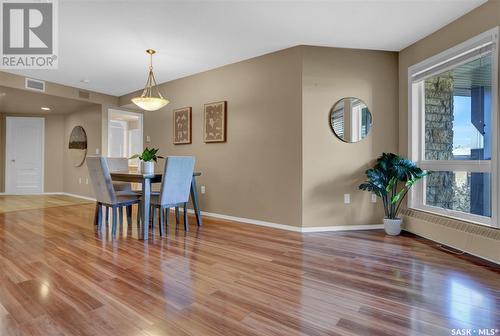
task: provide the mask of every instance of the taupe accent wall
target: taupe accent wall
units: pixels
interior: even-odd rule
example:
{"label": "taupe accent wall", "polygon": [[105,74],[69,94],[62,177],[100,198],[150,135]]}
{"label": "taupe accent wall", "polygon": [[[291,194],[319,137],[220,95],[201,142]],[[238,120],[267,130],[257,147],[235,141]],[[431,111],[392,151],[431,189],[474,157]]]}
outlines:
{"label": "taupe accent wall", "polygon": [[[207,194],[200,195],[202,209],[208,212],[294,226],[333,226],[381,224],[383,214],[380,204],[370,203],[370,195],[357,190],[357,185],[363,181],[363,172],[381,151],[397,151],[397,53],[302,46],[298,46],[163,84],[160,89],[172,103],[160,111],[145,113],[145,137],[150,136],[152,141],[147,145],[160,148],[164,155],[196,155],[197,167],[203,174],[198,183],[206,186]],[[346,96],[356,96],[368,103],[374,115],[374,127],[368,138],[356,144],[346,144],[336,138],[329,127],[328,117],[331,106],[339,99]],[[202,140],[203,104],[222,100],[228,100],[228,142],[220,144],[205,144]],[[193,140],[191,145],[172,145],[172,109],[193,106]],[[131,99],[140,91],[119,98],[121,105],[128,105]],[[343,205],[343,193],[352,194],[352,204]]]}
{"label": "taupe accent wall", "polygon": [[[73,126],[78,124],[83,125],[89,136],[89,153],[94,154],[97,147],[102,152],[101,140],[104,132],[101,117],[109,107],[117,107],[118,97],[89,91],[89,99],[83,99],[78,96],[80,89],[46,81],[46,89],[44,94],[24,89],[25,77],[0,71],[0,82],[3,87],[9,88],[8,97],[20,99],[20,96],[30,100],[31,104],[23,104],[19,102],[22,112],[9,105],[13,110],[11,116],[36,116],[46,118],[45,127],[45,171],[44,184],[45,192],[64,192],[93,197],[90,184],[86,185],[87,170],[85,165],[79,168],[71,167],[67,153],[69,134]],[[4,192],[5,142],[5,117],[8,113],[0,110],[0,191]],[[75,111],[70,114],[66,111],[39,113],[39,107],[53,105],[70,107],[70,111]],[[31,113],[26,113],[23,108],[32,106],[37,109]],[[74,102],[73,106],[69,106],[60,102],[61,99]],[[80,176],[83,184],[78,183]]]}
{"label": "taupe accent wall", "polygon": [[[500,0],[491,0],[436,32],[406,48],[399,53],[399,137],[399,152],[403,154],[408,153],[408,70],[410,66],[448,49],[488,30],[500,25]],[[491,238],[481,234],[471,233],[466,230],[459,230],[450,225],[442,226],[443,218],[435,215],[428,215],[425,220],[410,215],[405,217],[405,225],[407,230],[442,243],[451,245],[455,247],[500,263],[500,240]],[[456,227],[475,226],[474,224],[455,220]]]}
{"label": "taupe accent wall", "polygon": [[[382,152],[396,152],[398,138],[397,53],[392,52],[317,47],[302,47],[303,63],[302,143],[303,149],[303,190],[302,223],[303,227],[365,225],[382,223],[383,209],[381,202],[371,203],[369,193],[358,190],[358,185],[365,180],[364,172]],[[373,115],[373,126],[367,138],[355,143],[345,143],[336,137],[329,126],[329,112],[333,105],[342,97],[356,97],[362,99],[367,105]],[[351,194],[351,204],[344,204],[344,194]]]}
{"label": "taupe accent wall", "polygon": [[[69,114],[0,114],[0,192],[5,192],[5,120],[7,116],[20,117],[42,117],[45,119],[44,174],[44,192],[64,192],[89,197],[93,197],[93,193],[91,189],[90,182],[87,184],[88,173],[85,164],[80,167],[73,167],[69,155],[68,146],[69,136],[74,126],[82,126],[87,133],[88,141],[88,154],[94,155],[97,148],[101,151],[101,106],[97,105]],[[78,183],[81,177],[82,183]]]}
{"label": "taupe accent wall", "polygon": [[[144,136],[151,136],[151,143],[144,142],[145,146],[159,147],[162,155],[196,155],[196,170],[203,172],[198,182],[206,187],[206,195],[199,194],[202,211],[301,227],[301,151],[301,90],[301,49],[297,47],[266,55],[166,83],[159,86],[162,92],[171,102],[167,107],[155,112],[145,112]],[[203,104],[227,100],[227,143],[204,143],[202,138]],[[192,145],[172,145],[172,110],[192,105]],[[120,98],[121,105],[127,105],[139,91]]]}

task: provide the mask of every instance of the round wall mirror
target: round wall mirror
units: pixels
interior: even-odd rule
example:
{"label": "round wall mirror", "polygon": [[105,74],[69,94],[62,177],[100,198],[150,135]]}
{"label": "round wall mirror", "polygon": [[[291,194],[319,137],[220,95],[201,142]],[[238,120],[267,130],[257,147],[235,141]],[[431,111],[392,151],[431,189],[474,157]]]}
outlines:
{"label": "round wall mirror", "polygon": [[70,156],[72,163],[74,167],[78,167],[82,165],[85,160],[87,152],[87,138],[86,133],[83,127],[79,126],[75,126],[72,130],[69,140],[69,148]]}
{"label": "round wall mirror", "polygon": [[350,143],[358,142],[368,136],[372,126],[372,116],[366,104],[360,99],[352,97],[341,98],[332,108],[331,107],[329,120],[331,129],[340,140]]}

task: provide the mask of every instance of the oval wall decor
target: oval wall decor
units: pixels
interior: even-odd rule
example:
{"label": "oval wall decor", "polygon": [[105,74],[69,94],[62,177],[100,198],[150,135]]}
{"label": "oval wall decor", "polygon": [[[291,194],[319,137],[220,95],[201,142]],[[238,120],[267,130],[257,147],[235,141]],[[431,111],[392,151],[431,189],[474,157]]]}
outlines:
{"label": "oval wall decor", "polygon": [[69,142],[69,148],[70,156],[72,163],[74,167],[80,167],[85,160],[87,152],[87,138],[86,133],[83,127],[79,126],[75,126],[72,130],[70,135]]}

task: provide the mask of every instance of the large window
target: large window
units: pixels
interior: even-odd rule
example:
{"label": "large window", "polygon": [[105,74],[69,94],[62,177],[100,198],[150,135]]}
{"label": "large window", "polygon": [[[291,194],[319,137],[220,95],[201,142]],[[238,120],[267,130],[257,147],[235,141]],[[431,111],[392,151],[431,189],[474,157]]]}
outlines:
{"label": "large window", "polygon": [[498,27],[453,48],[409,68],[409,98],[410,120],[409,149],[412,160],[416,161],[420,167],[432,172],[413,191],[410,197],[410,207],[492,226],[498,226],[497,215],[498,189],[497,185],[498,133],[498,58],[497,44],[498,36]]}

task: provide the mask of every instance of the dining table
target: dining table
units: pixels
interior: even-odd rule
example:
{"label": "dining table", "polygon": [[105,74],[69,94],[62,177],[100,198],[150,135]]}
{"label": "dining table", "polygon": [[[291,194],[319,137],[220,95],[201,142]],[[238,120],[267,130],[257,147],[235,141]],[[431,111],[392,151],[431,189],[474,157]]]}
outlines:
{"label": "dining table", "polygon": [[[140,172],[128,171],[130,172],[118,171],[116,172],[110,172],[112,181],[116,181],[138,183],[142,184],[142,193],[143,195],[141,199],[142,211],[140,215],[142,220],[142,234],[139,238],[148,241],[149,231],[151,197],[151,183],[161,183],[163,173],[158,173],[144,174]],[[199,202],[197,190],[196,177],[201,176],[201,172],[195,172],[194,171],[190,189],[190,195],[198,227],[202,225],[202,220],[199,206]]]}

